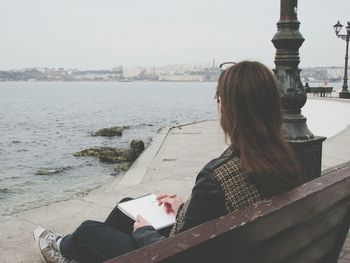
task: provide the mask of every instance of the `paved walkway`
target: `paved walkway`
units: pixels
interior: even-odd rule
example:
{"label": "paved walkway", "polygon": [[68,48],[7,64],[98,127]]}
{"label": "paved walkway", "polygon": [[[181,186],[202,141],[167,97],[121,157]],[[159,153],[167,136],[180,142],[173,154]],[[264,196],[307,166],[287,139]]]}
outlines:
{"label": "paved walkway", "polygon": [[21,262],[39,262],[38,250],[33,246],[32,231],[36,226],[43,226],[62,233],[68,233],[74,230],[85,219],[104,220],[118,200],[126,196],[138,196],[150,192],[158,193],[167,192],[174,192],[186,199],[192,189],[195,177],[201,168],[210,160],[218,156],[225,148],[224,136],[216,120],[196,123],[163,130],[153,138],[153,142],[138,159],[127,173],[86,196],[34,209],[10,216],[0,217],[0,262],[6,263]]}
{"label": "paved walkway", "polygon": [[343,249],[338,261],[338,263],[349,263],[350,261],[350,234],[349,234],[347,239],[343,247]]}
{"label": "paved walkway", "polygon": [[[117,201],[126,196],[138,196],[150,192],[160,193],[165,192],[174,192],[186,199],[194,183],[194,178],[202,167],[210,160],[218,156],[225,148],[224,136],[217,121],[205,121],[201,122],[165,129],[155,136],[152,143],[125,175],[117,178],[86,196],[34,209],[10,216],[0,216],[0,261],[4,263],[23,262],[29,263],[34,262],[39,262],[38,250],[34,248],[31,233],[36,226],[43,226],[65,234],[75,229],[85,219],[104,220]],[[346,130],[324,142],[323,169],[350,160],[350,126]],[[350,255],[349,248],[350,240],[348,240],[342,255],[342,262],[350,262]]]}

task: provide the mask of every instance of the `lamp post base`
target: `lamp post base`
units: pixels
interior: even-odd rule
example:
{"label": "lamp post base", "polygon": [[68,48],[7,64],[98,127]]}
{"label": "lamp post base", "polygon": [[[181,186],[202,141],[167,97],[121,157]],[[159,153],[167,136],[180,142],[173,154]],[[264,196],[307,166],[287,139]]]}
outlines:
{"label": "lamp post base", "polygon": [[347,92],[343,92],[343,91],[339,93],[339,98],[341,98],[350,99],[350,92],[346,91]]}
{"label": "lamp post base", "polygon": [[322,144],[326,137],[316,136],[312,139],[306,140],[287,140],[294,151],[297,160],[300,165],[301,169],[302,178],[303,182],[309,181],[321,176],[321,170],[322,148]]}

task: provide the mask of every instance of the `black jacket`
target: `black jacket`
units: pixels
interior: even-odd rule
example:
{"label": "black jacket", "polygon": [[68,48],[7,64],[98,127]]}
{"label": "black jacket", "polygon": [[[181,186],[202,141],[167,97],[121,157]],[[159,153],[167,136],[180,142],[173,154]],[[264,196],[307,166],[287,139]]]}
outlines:
{"label": "black jacket", "polygon": [[[171,236],[175,234],[186,230],[210,220],[224,215],[228,213],[251,205],[256,202],[261,200],[262,196],[254,186],[247,178],[247,175],[240,165],[239,156],[232,153],[229,148],[218,158],[211,161],[202,169],[198,175],[190,197],[178,211],[176,222],[171,232]],[[138,247],[141,247],[159,241],[166,238],[158,233],[152,226],[145,226],[136,230],[132,235],[133,239]]]}

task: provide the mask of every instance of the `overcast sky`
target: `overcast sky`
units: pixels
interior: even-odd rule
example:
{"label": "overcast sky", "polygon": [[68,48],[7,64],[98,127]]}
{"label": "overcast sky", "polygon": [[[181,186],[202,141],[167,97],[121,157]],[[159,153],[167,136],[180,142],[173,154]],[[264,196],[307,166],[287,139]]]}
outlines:
{"label": "overcast sky", "polygon": [[[156,65],[210,62],[214,57],[218,63],[225,61],[239,61],[245,59],[258,60],[272,67],[275,53],[271,40],[276,31],[276,23],[279,19],[280,1],[276,0],[145,0],[0,0],[0,70],[17,69],[28,67],[58,67],[88,69],[101,69],[121,65],[129,67],[140,65],[158,66]],[[301,23],[300,30],[306,40],[300,50],[301,67],[316,66],[344,66],[345,41],[336,38],[332,26],[339,20],[345,25],[350,19],[350,0],[298,0],[298,18]]]}

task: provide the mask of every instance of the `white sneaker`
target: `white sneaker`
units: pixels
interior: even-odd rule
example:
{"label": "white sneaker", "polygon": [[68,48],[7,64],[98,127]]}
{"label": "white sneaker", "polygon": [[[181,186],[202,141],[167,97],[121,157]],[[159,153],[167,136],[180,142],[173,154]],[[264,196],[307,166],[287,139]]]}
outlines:
{"label": "white sneaker", "polygon": [[36,242],[37,241],[40,239],[44,239],[50,246],[57,251],[59,251],[57,244],[57,240],[63,237],[61,234],[54,233],[53,231],[39,227],[37,227],[33,232],[33,238]]}
{"label": "white sneaker", "polygon": [[76,261],[64,258],[60,252],[59,252],[57,244],[57,240],[63,236],[59,234],[57,234],[49,230],[39,227],[35,229],[33,233],[33,237],[36,242],[36,244],[39,249],[41,253],[41,258],[43,262],[48,263],[76,263]]}

